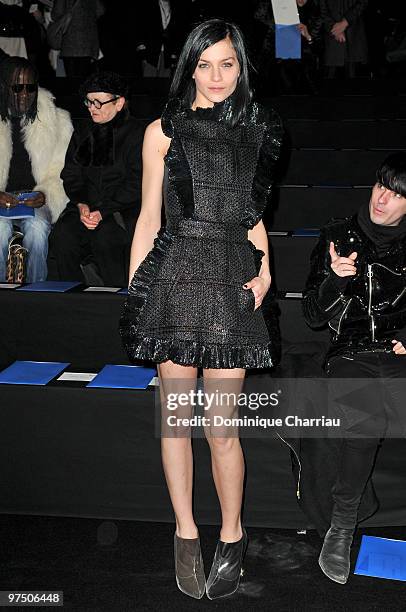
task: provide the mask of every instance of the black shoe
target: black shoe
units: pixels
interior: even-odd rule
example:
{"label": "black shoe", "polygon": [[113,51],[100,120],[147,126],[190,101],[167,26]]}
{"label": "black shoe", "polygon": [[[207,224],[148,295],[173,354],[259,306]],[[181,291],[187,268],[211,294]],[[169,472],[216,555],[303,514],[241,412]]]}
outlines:
{"label": "black shoe", "polygon": [[206,583],[202,558],[199,538],[189,539],[180,538],[175,532],[174,539],[175,571],[177,585],[182,592],[194,598],[199,599],[203,597]]}
{"label": "black shoe", "polygon": [[247,545],[248,538],[245,529],[243,529],[243,536],[238,542],[228,543],[219,540],[217,546],[212,566],[206,585],[206,593],[208,598],[212,600],[217,598],[229,596],[237,591],[242,573],[242,564]]}
{"label": "black shoe", "polygon": [[347,582],[350,570],[350,550],[353,539],[354,529],[347,529],[331,526],[325,537],[322,549],[319,558],[319,564],[324,574],[332,580],[343,585]]}

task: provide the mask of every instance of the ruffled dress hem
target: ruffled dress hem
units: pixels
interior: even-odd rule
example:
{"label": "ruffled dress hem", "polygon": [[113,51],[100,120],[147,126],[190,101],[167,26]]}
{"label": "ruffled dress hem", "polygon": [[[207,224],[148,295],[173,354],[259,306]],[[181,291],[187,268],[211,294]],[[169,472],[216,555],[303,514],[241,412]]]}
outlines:
{"label": "ruffled dress hem", "polygon": [[174,338],[154,338],[138,332],[137,326],[151,286],[158,274],[161,263],[164,259],[173,241],[173,235],[165,228],[161,228],[152,248],[138,268],[129,286],[129,295],[125,302],[120,320],[120,333],[126,352],[131,360],[146,360],[160,363],[169,360],[177,364],[216,369],[245,368],[268,368],[273,367],[271,343],[267,344],[231,346],[223,346],[217,343],[212,344]]}
{"label": "ruffled dress hem", "polygon": [[134,337],[127,344],[127,351],[132,359],[148,360],[159,363],[169,360],[180,365],[217,369],[242,368],[246,369],[267,368],[273,367],[270,345],[260,345],[243,347],[239,346],[231,346],[223,347],[217,344],[209,345],[203,345],[197,342],[185,340],[159,339],[148,337]]}

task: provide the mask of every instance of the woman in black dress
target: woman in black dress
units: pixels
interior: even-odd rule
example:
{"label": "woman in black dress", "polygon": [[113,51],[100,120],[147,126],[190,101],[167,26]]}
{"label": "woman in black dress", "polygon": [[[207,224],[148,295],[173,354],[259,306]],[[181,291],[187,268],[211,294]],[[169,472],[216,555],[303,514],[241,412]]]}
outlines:
{"label": "woman in black dress", "polygon": [[[270,192],[282,137],[282,128],[277,114],[252,102],[248,78],[248,62],[241,33],[235,25],[219,20],[210,20],[196,27],[189,36],[183,48],[170,90],[170,98],[161,118],[149,125],[144,138],[142,207],[135,231],[131,253],[129,294],[121,320],[121,334],[130,358],[151,360],[158,363],[165,433],[162,439],[163,466],[176,518],[175,549],[176,578],[180,590],[193,597],[201,599],[205,590],[210,599],[231,595],[238,588],[241,566],[248,539],[240,518],[243,489],[244,463],[238,434],[224,428],[216,429],[212,423],[204,428],[211,452],[213,476],[222,511],[222,526],[213,564],[206,584],[197,529],[192,512],[193,460],[190,429],[181,424],[173,431],[164,416],[191,417],[192,405],[167,410],[169,393],[191,393],[195,389],[198,367],[203,368],[205,394],[218,390],[235,393],[241,392],[246,368],[272,367],[272,343],[260,306],[270,286],[267,233],[261,220]],[[217,405],[204,415],[235,415],[236,406]],[[164,185],[166,226],[161,229],[162,186]]]}

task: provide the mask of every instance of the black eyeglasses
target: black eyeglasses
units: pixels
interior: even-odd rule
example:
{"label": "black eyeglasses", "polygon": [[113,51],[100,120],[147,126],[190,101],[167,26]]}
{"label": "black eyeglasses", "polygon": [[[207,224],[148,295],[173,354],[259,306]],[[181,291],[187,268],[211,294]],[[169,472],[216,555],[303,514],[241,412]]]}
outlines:
{"label": "black eyeglasses", "polygon": [[96,109],[99,109],[106,104],[118,100],[120,96],[116,96],[116,97],[110,99],[106,101],[102,102],[96,99],[94,100],[90,100],[87,96],[84,100],[84,102],[85,106],[89,108],[93,105],[94,105]]}
{"label": "black eyeglasses", "polygon": [[33,93],[37,91],[38,87],[38,85],[33,83],[29,83],[21,84],[17,83],[19,84],[12,84],[11,86],[11,90],[15,93],[21,93],[24,89],[29,93]]}

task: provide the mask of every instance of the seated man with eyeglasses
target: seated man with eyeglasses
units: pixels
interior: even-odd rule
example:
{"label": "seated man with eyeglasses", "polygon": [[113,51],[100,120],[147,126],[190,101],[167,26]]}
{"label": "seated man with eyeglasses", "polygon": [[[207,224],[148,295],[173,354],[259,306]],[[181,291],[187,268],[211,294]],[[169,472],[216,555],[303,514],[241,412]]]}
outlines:
{"label": "seated man with eyeglasses", "polygon": [[[10,57],[2,60],[0,67],[0,179],[0,283],[5,281],[9,242],[13,234],[13,225],[23,232],[23,247],[28,249],[26,280],[30,282],[42,281],[47,278],[48,237],[51,227],[67,204],[67,199],[60,176],[66,152],[73,129],[69,113],[55,106],[52,93],[38,86],[38,75],[35,67],[24,58]],[[28,212],[34,214],[21,218],[15,218],[19,213],[17,192],[23,195],[25,205],[34,210]]]}
{"label": "seated man with eyeglasses", "polygon": [[[84,280],[88,285],[127,286],[129,252],[128,251],[135,222],[139,212],[141,195],[141,154],[143,131],[141,124],[129,114],[127,102],[128,94],[128,84],[117,74],[108,71],[95,73],[87,79],[79,91],[90,114],[90,121],[74,130],[66,156],[65,165],[61,175],[70,202],[53,230],[50,238],[51,252],[55,256],[58,280]],[[91,281],[86,263],[93,266]]]}

